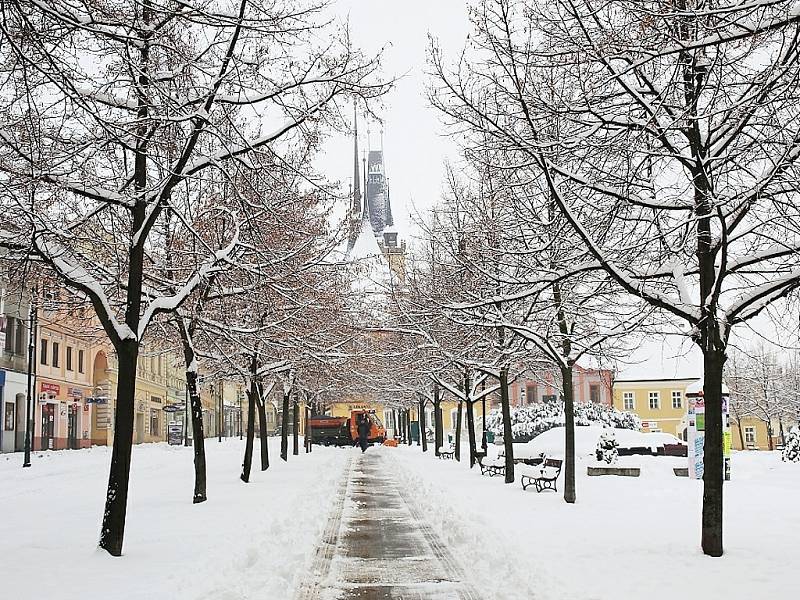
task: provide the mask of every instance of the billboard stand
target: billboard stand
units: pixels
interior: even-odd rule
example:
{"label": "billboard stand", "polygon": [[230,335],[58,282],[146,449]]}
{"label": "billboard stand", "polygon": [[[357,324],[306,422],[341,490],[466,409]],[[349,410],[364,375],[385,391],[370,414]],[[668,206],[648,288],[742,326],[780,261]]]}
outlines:
{"label": "billboard stand", "polygon": [[[703,380],[697,382],[687,387],[686,394],[688,408],[687,421],[687,433],[689,477],[695,479],[702,479],[704,471],[705,419],[705,404],[703,388]],[[724,477],[726,481],[730,480],[731,466],[731,437],[729,408],[730,396],[727,386],[723,385],[722,393],[723,453],[724,464],[723,469]]]}

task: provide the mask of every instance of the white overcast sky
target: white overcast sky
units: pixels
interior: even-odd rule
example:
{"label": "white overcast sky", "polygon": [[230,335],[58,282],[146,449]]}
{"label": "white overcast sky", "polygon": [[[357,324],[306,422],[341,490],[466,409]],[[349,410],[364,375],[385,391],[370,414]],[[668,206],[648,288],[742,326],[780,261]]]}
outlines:
{"label": "white overcast sky", "polygon": [[[426,97],[426,63],[429,33],[438,38],[446,53],[452,57],[463,47],[469,28],[465,0],[404,0],[400,2],[383,0],[332,0],[332,9],[342,22],[349,22],[353,44],[369,54],[375,54],[384,48],[383,72],[387,78],[400,77],[393,90],[384,98],[381,113],[384,124],[370,123],[371,147],[376,150],[380,144],[380,131],[382,126],[387,175],[390,181],[392,212],[402,238],[411,234],[411,212],[424,212],[440,196],[444,159],[449,155],[457,155],[457,148],[445,138],[435,110],[429,106]],[[346,189],[352,179],[353,165],[353,143],[351,137],[335,136],[326,142],[317,166],[329,179],[341,181]],[[365,150],[367,124],[360,118],[359,126],[360,150]]]}

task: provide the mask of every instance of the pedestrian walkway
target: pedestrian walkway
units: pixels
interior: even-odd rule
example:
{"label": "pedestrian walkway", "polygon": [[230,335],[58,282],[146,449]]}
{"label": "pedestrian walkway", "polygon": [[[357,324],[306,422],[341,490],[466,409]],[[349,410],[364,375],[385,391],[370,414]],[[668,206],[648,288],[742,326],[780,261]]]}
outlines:
{"label": "pedestrian walkway", "polygon": [[353,457],[341,486],[321,544],[317,551],[309,577],[299,591],[296,600],[477,600],[478,596],[463,581],[463,572],[429,526],[425,518],[407,498],[393,475],[390,460],[377,448]]}

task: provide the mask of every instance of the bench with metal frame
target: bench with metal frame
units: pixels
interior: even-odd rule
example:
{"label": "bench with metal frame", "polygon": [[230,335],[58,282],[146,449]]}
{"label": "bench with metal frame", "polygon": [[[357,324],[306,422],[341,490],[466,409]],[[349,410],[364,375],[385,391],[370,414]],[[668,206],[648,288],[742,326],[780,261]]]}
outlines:
{"label": "bench with metal frame", "polygon": [[524,491],[531,485],[534,485],[538,493],[546,489],[557,492],[556,483],[561,471],[563,462],[561,459],[545,458],[541,466],[534,471],[520,474],[520,481]]}

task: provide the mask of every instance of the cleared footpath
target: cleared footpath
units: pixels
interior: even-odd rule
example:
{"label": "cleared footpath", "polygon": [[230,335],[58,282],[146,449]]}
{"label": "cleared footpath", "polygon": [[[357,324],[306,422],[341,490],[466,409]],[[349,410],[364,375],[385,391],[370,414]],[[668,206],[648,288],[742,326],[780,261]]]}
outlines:
{"label": "cleared footpath", "polygon": [[441,545],[422,514],[406,499],[391,473],[385,458],[380,450],[372,449],[363,454],[355,451],[340,485],[323,538],[316,552],[312,566],[296,596],[296,600],[475,600],[479,597],[465,581],[463,572],[446,548]]}

